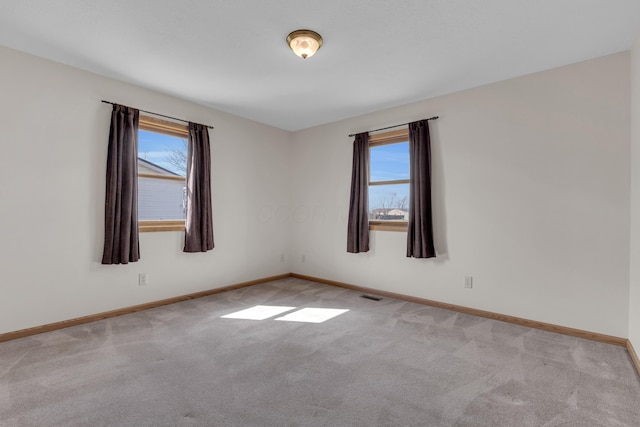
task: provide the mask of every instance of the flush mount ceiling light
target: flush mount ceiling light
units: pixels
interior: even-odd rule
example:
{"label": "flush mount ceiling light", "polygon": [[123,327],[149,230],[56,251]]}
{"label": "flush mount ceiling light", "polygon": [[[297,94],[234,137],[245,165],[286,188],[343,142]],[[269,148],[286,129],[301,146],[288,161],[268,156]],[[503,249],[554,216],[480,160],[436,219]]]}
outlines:
{"label": "flush mount ceiling light", "polygon": [[322,37],[317,33],[311,30],[297,30],[290,33],[287,37],[287,43],[293,52],[300,57],[304,59],[313,56],[322,45],[323,41]]}

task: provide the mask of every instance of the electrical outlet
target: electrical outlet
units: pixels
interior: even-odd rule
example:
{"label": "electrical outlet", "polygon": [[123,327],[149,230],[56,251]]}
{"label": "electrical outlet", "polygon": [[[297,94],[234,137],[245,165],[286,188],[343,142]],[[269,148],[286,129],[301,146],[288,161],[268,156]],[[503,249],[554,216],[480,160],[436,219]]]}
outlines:
{"label": "electrical outlet", "polygon": [[285,261],[285,254],[281,254],[280,257],[280,261],[283,262]]}
{"label": "electrical outlet", "polygon": [[148,285],[149,281],[148,274],[146,273],[139,273],[139,281],[138,285],[140,286],[144,286]]}
{"label": "electrical outlet", "polygon": [[306,254],[302,254],[301,258],[301,262],[304,263],[305,263],[306,259]]}
{"label": "electrical outlet", "polygon": [[473,288],[473,277],[471,276],[466,276],[465,279],[464,287],[469,289]]}

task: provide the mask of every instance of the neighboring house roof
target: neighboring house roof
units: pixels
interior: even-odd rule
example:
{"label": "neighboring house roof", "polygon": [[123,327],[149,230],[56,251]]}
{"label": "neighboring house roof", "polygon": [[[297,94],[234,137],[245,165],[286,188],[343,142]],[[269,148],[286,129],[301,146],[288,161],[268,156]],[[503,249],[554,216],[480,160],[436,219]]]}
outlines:
{"label": "neighboring house roof", "polygon": [[160,166],[147,160],[138,157],[138,166],[148,170],[153,173],[164,175],[181,176],[181,175]]}
{"label": "neighboring house roof", "polygon": [[403,215],[409,211],[398,209],[392,209],[387,212],[387,215]]}
{"label": "neighboring house roof", "polygon": [[385,213],[391,215],[401,215],[408,212],[408,210],[407,209],[391,208],[376,208],[370,211],[373,213]]}

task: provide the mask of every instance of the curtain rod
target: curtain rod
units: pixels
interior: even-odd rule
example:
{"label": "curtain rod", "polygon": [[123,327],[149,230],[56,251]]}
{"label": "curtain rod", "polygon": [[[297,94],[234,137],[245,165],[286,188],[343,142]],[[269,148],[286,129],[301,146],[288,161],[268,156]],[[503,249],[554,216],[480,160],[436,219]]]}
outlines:
{"label": "curtain rod", "polygon": [[[406,123],[395,125],[377,129],[371,130],[367,132],[373,132],[390,129],[393,128],[404,126],[409,124],[413,122],[409,122],[407,123]],[[439,116],[434,116],[432,117],[425,120],[435,120],[439,118]],[[357,134],[350,134],[349,137],[352,137],[356,135]]]}
{"label": "curtain rod", "polygon": [[[137,109],[141,112],[151,114],[162,117],[187,123],[190,121],[178,118],[177,118],[170,116],[152,112],[140,109]],[[107,104],[116,105],[122,105],[116,103],[104,100],[100,101]],[[214,127],[209,125],[205,125],[206,127],[210,129],[214,129]]]}

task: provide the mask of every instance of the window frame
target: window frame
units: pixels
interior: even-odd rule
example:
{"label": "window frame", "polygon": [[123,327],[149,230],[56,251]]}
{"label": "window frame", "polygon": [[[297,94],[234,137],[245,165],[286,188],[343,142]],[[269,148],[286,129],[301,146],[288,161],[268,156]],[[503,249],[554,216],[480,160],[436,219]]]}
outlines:
{"label": "window frame", "polygon": [[[394,130],[376,134],[370,135],[369,140],[369,158],[371,153],[371,148],[381,146],[407,142],[409,139],[409,130],[408,127]],[[402,220],[369,220],[369,230],[387,231],[402,232],[406,232],[408,228],[408,221]],[[369,166],[368,175],[368,191],[371,186],[402,184],[410,184],[410,179],[406,179],[385,181],[371,181],[371,171]]]}
{"label": "window frame", "polygon": [[[188,139],[188,125],[160,119],[140,114],[138,130],[142,130],[182,138]],[[185,231],[185,219],[182,220],[138,220],[138,226],[139,232]],[[137,177],[171,180],[184,182],[186,187],[186,177],[177,177],[146,173],[138,173]]]}

